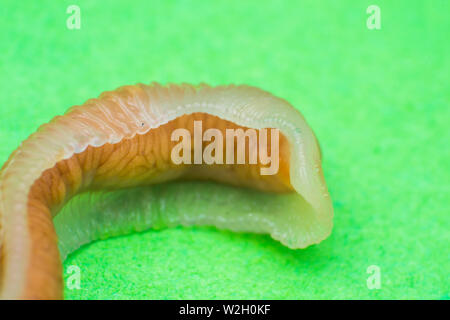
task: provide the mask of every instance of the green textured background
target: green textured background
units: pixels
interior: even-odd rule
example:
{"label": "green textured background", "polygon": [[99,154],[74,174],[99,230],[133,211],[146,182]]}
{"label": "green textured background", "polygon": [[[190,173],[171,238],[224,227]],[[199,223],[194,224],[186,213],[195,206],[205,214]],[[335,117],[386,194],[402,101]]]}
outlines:
{"label": "green textured background", "polygon": [[[97,242],[84,247],[69,257],[64,266],[77,265],[81,270],[81,289],[64,291],[69,299],[177,298],[254,298],[258,299],[351,298],[378,299],[420,298],[449,299],[449,195],[450,49],[450,0],[419,1],[253,1],[19,1],[1,0],[0,8],[0,164],[36,127],[72,106],[120,85],[141,82],[206,82],[212,84],[245,83],[261,87],[287,99],[303,113],[319,138],[324,154],[324,171],[335,209],[335,226],[331,237],[320,244],[304,250],[289,250],[266,236],[230,233],[208,228],[179,228],[148,232]],[[372,3],[381,7],[382,30],[368,30],[366,9]],[[81,7],[81,30],[68,30],[66,8],[71,3]],[[366,268],[375,264],[381,268],[382,286],[380,290],[368,290]]]}

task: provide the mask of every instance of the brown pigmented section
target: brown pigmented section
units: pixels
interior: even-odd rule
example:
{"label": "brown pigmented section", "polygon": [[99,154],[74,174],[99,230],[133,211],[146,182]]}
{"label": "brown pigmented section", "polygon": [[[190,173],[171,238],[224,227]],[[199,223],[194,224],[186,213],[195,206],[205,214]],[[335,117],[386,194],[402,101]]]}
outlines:
{"label": "brown pigmented section", "polygon": [[[174,164],[171,159],[171,149],[180,142],[171,140],[171,135],[174,130],[180,128],[188,129],[191,134],[191,153],[193,158],[194,120],[202,121],[203,131],[212,128],[221,130],[224,140],[224,160],[226,156],[225,137],[225,129],[247,129],[233,123],[205,113],[196,113],[183,116],[169,122],[142,135],[113,144],[106,144],[101,147],[88,147],[84,152],[74,155],[68,159],[60,161],[52,168],[45,171],[33,185],[28,196],[28,224],[31,240],[31,247],[27,273],[26,286],[23,298],[36,299],[63,298],[62,268],[57,245],[57,239],[52,219],[66,202],[77,193],[102,189],[113,189],[152,184],[175,179],[207,179],[239,186],[254,188],[269,192],[288,192],[293,190],[289,178],[289,151],[288,142],[281,132],[279,142],[280,158],[278,174],[264,176],[260,175],[261,163],[236,165],[217,164],[181,165]],[[270,151],[270,135],[267,145]],[[246,154],[250,153],[246,145]],[[205,142],[203,148],[210,143]],[[235,147],[234,154],[238,154]]]}
{"label": "brown pigmented section", "polygon": [[[3,272],[5,257],[4,258],[5,253],[4,252],[4,248],[2,244],[0,242],[0,289],[3,285]],[[1,229],[1,225],[0,227]]]}

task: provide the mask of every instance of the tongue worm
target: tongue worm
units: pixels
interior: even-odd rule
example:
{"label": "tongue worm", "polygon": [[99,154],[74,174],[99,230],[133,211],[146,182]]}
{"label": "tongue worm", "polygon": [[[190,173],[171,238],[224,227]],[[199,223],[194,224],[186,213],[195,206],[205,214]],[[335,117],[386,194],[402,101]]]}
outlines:
{"label": "tongue worm", "polygon": [[130,232],[179,225],[205,225],[241,232],[264,233],[293,249],[306,247],[320,242],[330,234],[332,228],[333,208],[322,173],[320,148],[314,134],[300,113],[287,102],[260,89],[248,86],[168,85],[153,84],[128,86],[104,93],[80,106],[76,106],[42,126],[15,150],[0,171],[0,297],[4,299],[63,299],[62,260],[71,252],[92,241]]}

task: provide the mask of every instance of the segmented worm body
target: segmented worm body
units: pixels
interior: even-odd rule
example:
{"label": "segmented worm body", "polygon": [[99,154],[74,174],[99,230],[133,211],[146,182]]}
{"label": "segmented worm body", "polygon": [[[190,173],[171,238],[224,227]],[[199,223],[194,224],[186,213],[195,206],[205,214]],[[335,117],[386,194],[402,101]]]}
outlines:
{"label": "segmented worm body", "polygon": [[[300,113],[285,101],[257,88],[246,86],[171,85],[163,86],[155,83],[150,85],[125,86],[92,99],[45,124],[20,145],[0,170],[0,292],[3,299],[57,299],[63,297],[62,261],[68,254],[82,245],[94,240],[141,230],[178,225],[209,225],[228,230],[270,234],[275,239],[292,248],[302,248],[324,240],[331,233],[333,210],[321,169],[321,155],[316,138]],[[227,129],[255,129],[260,137],[264,128],[279,128],[279,169],[274,175],[261,175],[262,162],[237,164],[223,163],[180,164],[173,161],[172,151],[178,142],[173,140],[173,132],[180,127],[195,137],[195,122],[201,122],[203,130],[213,129],[225,137]],[[220,145],[225,158],[231,151],[224,145]],[[269,143],[258,148],[271,148]],[[202,150],[209,144],[203,140]],[[248,144],[245,151],[255,147]]]}

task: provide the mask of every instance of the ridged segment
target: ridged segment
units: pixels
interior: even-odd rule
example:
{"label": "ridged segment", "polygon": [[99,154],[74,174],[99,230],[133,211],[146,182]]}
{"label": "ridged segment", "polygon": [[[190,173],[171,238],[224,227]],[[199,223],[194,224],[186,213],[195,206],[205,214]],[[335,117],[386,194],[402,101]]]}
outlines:
{"label": "ridged segment", "polygon": [[[138,149],[143,144],[139,137],[183,115],[195,113],[206,113],[234,123],[240,126],[258,129],[267,128],[278,128],[285,135],[290,147],[290,159],[289,182],[298,194],[298,208],[305,212],[299,214],[304,221],[303,235],[293,241],[283,235],[283,230],[271,229],[270,220],[264,220],[267,226],[263,231],[271,233],[273,237],[292,247],[303,247],[321,241],[330,233],[332,224],[332,208],[321,170],[319,149],[313,133],[300,114],[285,101],[256,88],[244,86],[225,86],[212,88],[206,85],[174,85],[164,86],[153,84],[123,87],[86,102],[83,106],[73,107],[63,116],[55,118],[32,135],[15,151],[0,172],[0,226],[3,262],[0,267],[2,276],[1,291],[3,298],[58,298],[62,283],[59,275],[51,279],[51,275],[59,272],[60,265],[55,247],[55,233],[51,219],[51,211],[41,204],[68,200],[67,195],[80,190],[85,184],[95,186],[95,181],[89,181],[87,163],[96,163],[100,172],[114,170],[120,178],[107,182],[116,187],[125,180],[119,179],[127,173],[123,170],[134,161],[133,166],[139,167]],[[57,166],[63,166],[64,161],[67,168],[59,167],[64,183],[43,192],[42,199],[37,200],[29,197],[32,187],[45,171]],[[106,146],[120,143],[133,158],[102,163],[101,156],[114,160],[114,148]],[[163,156],[168,155],[165,145],[158,145],[159,154]],[[202,218],[201,224],[219,224],[211,218]],[[105,150],[103,155],[88,151],[103,146]],[[156,165],[165,165],[167,158],[155,158]],[[139,143],[127,145],[122,142],[136,137]],[[50,175],[47,186],[59,179]],[[39,230],[49,230],[43,238]],[[49,278],[32,275],[36,274],[48,274]],[[47,291],[42,289],[42,284],[48,282]],[[52,266],[48,268],[47,260],[52,261]],[[148,159],[140,163],[148,163]]]}

